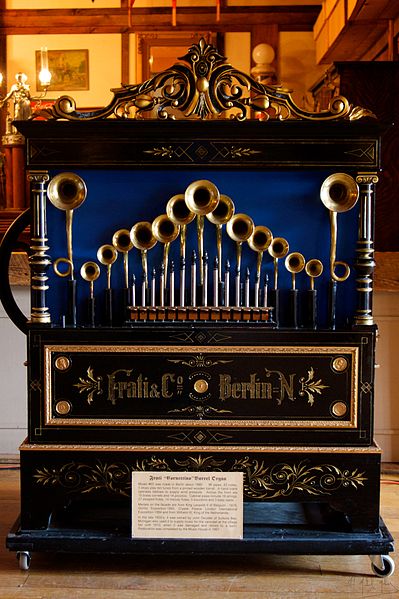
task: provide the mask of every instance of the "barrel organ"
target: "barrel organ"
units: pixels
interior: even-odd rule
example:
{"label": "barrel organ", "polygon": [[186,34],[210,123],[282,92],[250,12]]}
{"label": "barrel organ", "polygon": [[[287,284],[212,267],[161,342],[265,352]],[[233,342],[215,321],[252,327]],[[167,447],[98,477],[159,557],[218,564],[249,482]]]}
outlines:
{"label": "barrel organ", "polygon": [[[78,111],[73,100],[65,96],[16,126],[26,139],[28,176],[31,187],[31,314],[27,323],[12,298],[6,281],[1,298],[12,319],[28,334],[28,377],[29,417],[28,438],[21,447],[22,505],[20,530],[8,536],[9,548],[23,548],[24,534],[39,534],[53,512],[89,498],[112,510],[116,500],[122,508],[130,495],[129,474],[134,469],[241,469],[244,473],[244,501],[298,502],[320,507],[330,531],[334,530],[324,506],[341,517],[346,534],[363,533],[365,541],[356,548],[361,553],[389,553],[392,537],[381,529],[378,500],[380,451],[373,442],[374,355],[376,331],[372,311],[374,191],[378,176],[381,127],[370,112],[338,96],[324,113],[310,113],[298,107],[284,88],[263,85],[230,66],[216,49],[201,40],[177,64],[142,84],[117,88],[109,105],[94,111]],[[84,486],[98,468],[109,483]],[[7,234],[1,253],[5,255],[16,231]],[[134,550],[132,539],[121,541],[124,550]],[[304,539],[299,551],[309,552],[309,542]],[[334,552],[345,552],[335,537]],[[233,551],[245,550],[245,541]],[[298,482],[279,486],[286,479]]]}

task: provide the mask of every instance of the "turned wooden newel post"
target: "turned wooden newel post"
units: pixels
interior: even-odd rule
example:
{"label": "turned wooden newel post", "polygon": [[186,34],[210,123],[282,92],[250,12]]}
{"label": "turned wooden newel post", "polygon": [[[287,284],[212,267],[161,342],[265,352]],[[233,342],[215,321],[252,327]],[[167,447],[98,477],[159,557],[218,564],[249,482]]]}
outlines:
{"label": "turned wooden newel post", "polygon": [[372,310],[373,272],[375,267],[373,234],[374,230],[374,207],[375,185],[378,181],[378,177],[376,173],[359,173],[355,180],[359,186],[360,203],[358,237],[356,249],[356,258],[355,267],[357,271],[356,283],[357,299],[357,307],[354,321],[355,325],[374,325]]}
{"label": "turned wooden newel post", "polygon": [[51,318],[46,299],[46,293],[48,289],[47,280],[47,271],[51,263],[51,260],[47,253],[48,248],[47,243],[46,200],[46,185],[49,179],[48,171],[30,171],[28,174],[28,181],[30,182],[31,194],[32,219],[31,232],[31,254],[29,260],[31,271],[31,320],[32,324],[46,324],[51,322]]}

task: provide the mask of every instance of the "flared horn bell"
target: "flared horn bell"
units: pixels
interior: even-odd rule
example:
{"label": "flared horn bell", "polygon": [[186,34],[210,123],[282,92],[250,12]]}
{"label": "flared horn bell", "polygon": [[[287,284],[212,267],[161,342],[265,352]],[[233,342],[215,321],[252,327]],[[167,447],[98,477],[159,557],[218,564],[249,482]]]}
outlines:
{"label": "flared horn bell", "polygon": [[284,238],[280,237],[275,237],[269,245],[268,250],[269,254],[273,257],[274,267],[274,289],[277,290],[278,288],[278,260],[285,257],[288,253],[289,249],[289,245],[288,241]]}
{"label": "flared horn bell", "polygon": [[166,287],[167,283],[168,267],[168,259],[170,243],[176,239],[180,230],[180,226],[175,223],[165,214],[162,214],[155,218],[152,224],[152,231],[157,240],[164,244],[163,264],[164,274],[164,286]]}
{"label": "flared horn bell", "polygon": [[86,261],[82,266],[80,271],[81,277],[85,280],[89,282],[93,282],[94,281],[99,277],[100,273],[100,269],[97,263],[92,261]]}
{"label": "flared horn bell", "polygon": [[87,194],[87,188],[83,179],[75,173],[69,172],[63,172],[65,173],[60,173],[52,178],[47,189],[47,194],[50,201],[55,207],[61,210],[72,210],[78,207],[85,201]]}
{"label": "flared horn bell", "polygon": [[268,248],[268,252],[273,258],[277,259],[285,257],[288,253],[289,249],[289,244],[287,240],[281,237],[275,237],[272,241]]}
{"label": "flared horn bell", "polygon": [[[72,232],[72,226],[74,209],[78,208],[85,200],[87,195],[87,188],[85,183],[81,177],[74,173],[68,172],[63,172],[53,177],[50,182],[47,189],[47,194],[50,201],[56,208],[66,212],[66,219],[67,257],[58,258],[54,263],[53,267],[57,275],[61,277],[71,276],[72,280],[74,277],[73,251]],[[63,263],[67,265],[67,270],[63,272],[59,269],[59,263]]]}
{"label": "flared horn bell", "polygon": [[130,238],[133,246],[140,250],[148,250],[153,248],[157,244],[157,239],[154,234],[152,228],[152,223],[145,221],[140,221],[133,226],[130,232]]}
{"label": "flared horn bell", "polygon": [[189,209],[197,215],[197,234],[198,254],[200,273],[200,284],[202,285],[204,281],[203,254],[204,216],[212,212],[218,204],[220,199],[220,194],[218,189],[210,180],[198,180],[193,182],[186,188],[185,195],[185,201]]}
{"label": "flared horn bell", "polygon": [[99,262],[107,267],[107,288],[111,288],[111,270],[112,264],[116,261],[117,257],[117,251],[114,246],[109,244],[105,244],[100,247],[97,252],[97,258]]}
{"label": "flared horn bell", "polygon": [[175,223],[165,214],[162,214],[155,218],[152,224],[152,232],[155,238],[163,244],[170,243],[176,239],[179,233],[180,227]]}
{"label": "flared horn bell", "polygon": [[256,225],[252,234],[248,240],[248,244],[251,249],[257,252],[264,252],[270,245],[273,239],[272,233],[270,229],[264,226],[258,225],[257,227]]}
{"label": "flared horn bell", "polygon": [[252,250],[257,252],[257,270],[256,270],[258,281],[260,277],[263,255],[264,251],[268,249],[273,239],[272,233],[270,229],[264,226],[259,225],[254,228],[252,235],[248,238],[248,245]]}
{"label": "flared horn bell", "polygon": [[185,200],[185,194],[178,194],[171,197],[168,202],[166,208],[166,214],[174,223],[180,225],[180,253],[181,259],[185,259],[186,235],[186,226],[196,218],[196,214],[190,210]]}
{"label": "flared horn bell", "polygon": [[126,229],[118,229],[114,234],[112,238],[112,244],[117,250],[123,254],[124,266],[123,265],[124,271],[125,286],[126,290],[129,286],[128,259],[128,252],[133,248],[133,244],[130,237],[130,232]]}
{"label": "flared horn bell", "polygon": [[219,281],[221,284],[222,272],[222,231],[223,225],[227,223],[232,217],[235,211],[235,207],[231,198],[225,194],[221,194],[220,197],[219,202],[214,210],[206,215],[207,219],[216,226],[216,239],[217,253],[219,268]]}
{"label": "flared horn bell", "polygon": [[117,251],[114,246],[109,244],[105,244],[100,247],[97,252],[97,258],[101,264],[106,265],[106,266],[111,265],[116,261],[117,257]]}
{"label": "flared horn bell", "polygon": [[118,229],[114,234],[112,238],[112,244],[119,252],[124,253],[130,251],[133,247],[133,243],[130,237],[130,232],[126,229]]}
{"label": "flared horn bell", "polygon": [[195,219],[196,213],[192,212],[186,203],[184,194],[178,194],[171,197],[167,203],[166,208],[166,213],[169,218],[176,224],[181,225],[186,225],[190,223]]}
{"label": "flared horn bell", "polygon": [[322,262],[318,259],[311,259],[306,263],[305,267],[305,271],[308,276],[312,278],[316,278],[320,276],[322,274],[323,270],[323,266]]}
{"label": "flared horn bell", "polygon": [[291,273],[292,277],[292,289],[295,289],[295,276],[304,269],[305,265],[305,259],[302,253],[296,252],[292,252],[286,256],[285,261],[285,266],[287,270]]}
{"label": "flared horn bell", "polygon": [[147,221],[140,221],[132,227],[130,234],[130,238],[134,246],[135,247],[140,250],[141,254],[142,267],[144,276],[145,286],[148,287],[148,271],[147,254],[148,250],[153,248],[157,244],[157,239],[153,233],[151,223]]}
{"label": "flared horn bell", "polygon": [[185,195],[185,201],[190,211],[202,216],[208,214],[214,210],[218,204],[220,199],[220,194],[218,189],[210,180],[198,180],[193,182],[186,188]]}
{"label": "flared horn bell", "polygon": [[252,234],[255,226],[253,221],[251,217],[245,214],[238,213],[233,215],[226,225],[226,230],[230,238],[234,241],[239,242],[243,242],[248,240]]}
{"label": "flared horn bell", "polygon": [[359,195],[359,189],[355,180],[349,175],[345,173],[334,173],[326,178],[323,183],[320,190],[320,199],[327,209],[333,212],[345,212],[351,209],[357,202]]}
{"label": "flared horn bell", "polygon": [[297,252],[293,252],[286,256],[285,262],[285,266],[288,271],[295,274],[300,272],[304,269],[305,265],[305,258],[301,253]]}
{"label": "flared horn bell", "polygon": [[212,212],[206,214],[207,219],[212,223],[216,225],[221,225],[225,224],[230,220],[233,215],[235,211],[235,207],[232,199],[228,196],[221,193],[219,201],[217,205]]}
{"label": "flared horn bell", "polygon": [[255,226],[252,218],[245,214],[237,213],[229,220],[226,226],[226,231],[231,239],[236,242],[236,254],[237,272],[241,271],[241,265],[242,243],[248,240],[252,234]]}
{"label": "flared horn bell", "polygon": [[[97,280],[100,275],[100,269],[97,263],[92,261],[86,261],[82,266],[80,270],[81,277],[90,284],[90,298],[93,299],[94,297],[94,281]],[[94,311],[93,313],[93,320],[94,318]]]}
{"label": "flared horn bell", "polygon": [[[337,238],[337,213],[349,211],[357,202],[359,195],[359,189],[357,184],[351,176],[345,173],[334,173],[325,179],[320,190],[320,199],[329,211],[330,223],[330,275],[332,281],[341,282],[345,281],[350,275],[350,266],[345,262],[336,260]],[[343,275],[337,275],[335,271],[338,265],[345,270]]]}

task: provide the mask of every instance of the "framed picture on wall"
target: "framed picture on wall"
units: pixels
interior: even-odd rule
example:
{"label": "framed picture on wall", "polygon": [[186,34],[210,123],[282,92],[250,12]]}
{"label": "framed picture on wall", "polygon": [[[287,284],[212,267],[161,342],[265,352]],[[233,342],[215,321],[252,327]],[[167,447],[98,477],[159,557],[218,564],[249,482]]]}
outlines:
{"label": "framed picture on wall", "polygon": [[[84,50],[48,50],[48,67],[52,77],[49,90],[63,91],[84,90],[89,90],[89,62],[88,49]],[[38,90],[42,89],[38,76],[41,66],[41,52],[36,50],[36,87]]]}

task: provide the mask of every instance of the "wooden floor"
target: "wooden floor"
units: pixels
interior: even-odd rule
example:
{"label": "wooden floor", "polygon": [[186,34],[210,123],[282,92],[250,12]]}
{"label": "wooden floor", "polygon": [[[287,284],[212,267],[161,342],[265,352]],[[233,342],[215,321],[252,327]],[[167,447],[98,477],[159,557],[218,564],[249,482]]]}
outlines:
{"label": "wooden floor", "polygon": [[[269,555],[238,557],[208,557],[188,556],[183,558],[170,556],[152,557],[105,556],[33,554],[30,571],[19,571],[16,556],[5,548],[5,538],[19,512],[19,472],[15,469],[0,469],[0,599],[79,599],[83,598],[104,599],[155,599],[159,598],[188,599],[245,599],[250,598],[291,599],[349,599],[379,597],[399,598],[399,562],[392,577],[381,579],[372,574],[368,556],[277,556]],[[399,473],[393,470],[383,475],[381,513],[391,533],[399,540],[399,483]]]}

